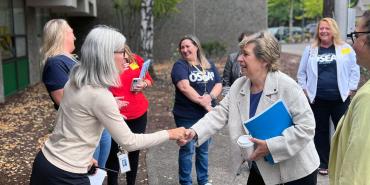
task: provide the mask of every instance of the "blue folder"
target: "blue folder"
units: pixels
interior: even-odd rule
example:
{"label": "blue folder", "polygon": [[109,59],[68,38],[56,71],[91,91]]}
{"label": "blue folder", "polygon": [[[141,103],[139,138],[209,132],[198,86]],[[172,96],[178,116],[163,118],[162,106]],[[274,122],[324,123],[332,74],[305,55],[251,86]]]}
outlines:
{"label": "blue folder", "polygon": [[[257,115],[251,118],[244,123],[244,127],[248,130],[252,137],[263,140],[282,135],[282,132],[287,128],[293,125],[292,119],[290,114],[283,101],[282,100],[278,100],[268,108],[264,111]],[[275,164],[274,163],[273,159],[270,153],[265,159],[271,164]]]}

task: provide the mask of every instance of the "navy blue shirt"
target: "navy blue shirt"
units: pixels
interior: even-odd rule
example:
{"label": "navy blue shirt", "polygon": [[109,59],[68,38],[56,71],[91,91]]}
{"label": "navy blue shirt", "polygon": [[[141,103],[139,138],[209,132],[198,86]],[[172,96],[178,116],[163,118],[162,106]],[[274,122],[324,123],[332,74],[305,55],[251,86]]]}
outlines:
{"label": "navy blue shirt", "polygon": [[317,89],[316,98],[318,98],[324,100],[340,100],[341,98],[338,86],[337,79],[337,70],[336,59],[335,46],[333,45],[328,48],[319,47],[318,52],[318,74]]}
{"label": "navy blue shirt", "polygon": [[[50,96],[50,93],[56,90],[63,89],[65,85],[69,78],[69,73],[71,69],[76,63],[74,60],[64,55],[59,55],[52,57],[48,58],[46,62],[43,70],[42,79],[43,83],[44,83],[49,94]],[[58,109],[59,106],[55,104],[55,101],[54,104],[55,109]]]}
{"label": "navy blue shirt", "polygon": [[205,92],[210,93],[216,83],[221,83],[221,78],[214,64],[210,61],[211,68],[205,70],[204,74],[200,65],[195,67],[191,65],[189,65],[187,61],[179,59],[174,65],[172,69],[171,74],[172,81],[176,88],[175,93],[175,101],[173,111],[174,115],[185,118],[199,119],[203,117],[207,112],[203,107],[193,102],[189,99],[180,91],[176,85],[180,81],[185,79],[189,81],[190,85],[198,94],[203,95]]}
{"label": "navy blue shirt", "polygon": [[252,94],[251,92],[250,97],[250,105],[249,114],[249,118],[251,118],[255,115],[258,105],[259,101],[263,91],[260,92],[255,94]]}

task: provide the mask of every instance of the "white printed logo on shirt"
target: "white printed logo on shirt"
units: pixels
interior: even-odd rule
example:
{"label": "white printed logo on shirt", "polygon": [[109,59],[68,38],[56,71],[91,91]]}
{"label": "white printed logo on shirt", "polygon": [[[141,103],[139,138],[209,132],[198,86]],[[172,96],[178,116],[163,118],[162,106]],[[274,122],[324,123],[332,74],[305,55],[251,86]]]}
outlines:
{"label": "white printed logo on shirt", "polygon": [[333,53],[324,53],[326,54],[322,54],[318,55],[317,60],[318,58],[318,64],[329,64],[333,62],[334,61],[336,61],[336,55]]}
{"label": "white printed logo on shirt", "polygon": [[214,72],[212,72],[206,71],[204,76],[203,73],[203,72],[196,71],[192,71],[189,75],[189,81],[192,82],[208,82],[206,81],[214,80]]}

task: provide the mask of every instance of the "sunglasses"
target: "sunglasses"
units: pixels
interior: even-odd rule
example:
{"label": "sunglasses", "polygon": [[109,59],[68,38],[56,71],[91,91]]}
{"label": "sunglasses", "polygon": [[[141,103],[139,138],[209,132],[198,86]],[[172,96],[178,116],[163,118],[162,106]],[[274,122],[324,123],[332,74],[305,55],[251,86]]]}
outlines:
{"label": "sunglasses", "polygon": [[356,32],[352,32],[348,34],[347,33],[347,38],[351,38],[352,42],[353,44],[355,39],[356,40],[360,35],[361,34],[369,34],[370,32],[370,31],[360,32],[358,32],[354,31]]}

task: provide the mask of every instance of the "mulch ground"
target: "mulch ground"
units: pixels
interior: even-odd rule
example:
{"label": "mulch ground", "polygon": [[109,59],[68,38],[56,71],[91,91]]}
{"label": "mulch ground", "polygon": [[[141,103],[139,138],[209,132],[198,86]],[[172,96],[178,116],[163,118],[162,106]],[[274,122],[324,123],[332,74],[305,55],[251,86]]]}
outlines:
{"label": "mulch ground", "polygon": [[[29,178],[34,158],[40,147],[52,130],[54,120],[56,113],[43,85],[41,83],[30,87],[18,94],[8,98],[7,102],[0,105],[0,185],[14,184],[19,185],[29,184]],[[170,76],[170,72],[173,62],[161,62],[154,65],[157,77],[154,86],[145,92],[150,102],[150,107],[148,111],[149,116],[147,130],[148,133],[163,129],[167,129],[175,127],[171,111],[174,99],[174,88],[171,82]],[[299,60],[299,56],[283,54],[281,66],[282,71],[295,78]],[[145,162],[146,150],[142,150],[140,157],[140,165],[137,180],[137,185],[147,185],[148,181]],[[216,63],[220,70],[225,63],[225,58],[222,58]],[[124,175],[120,175],[120,184],[125,184]]]}

